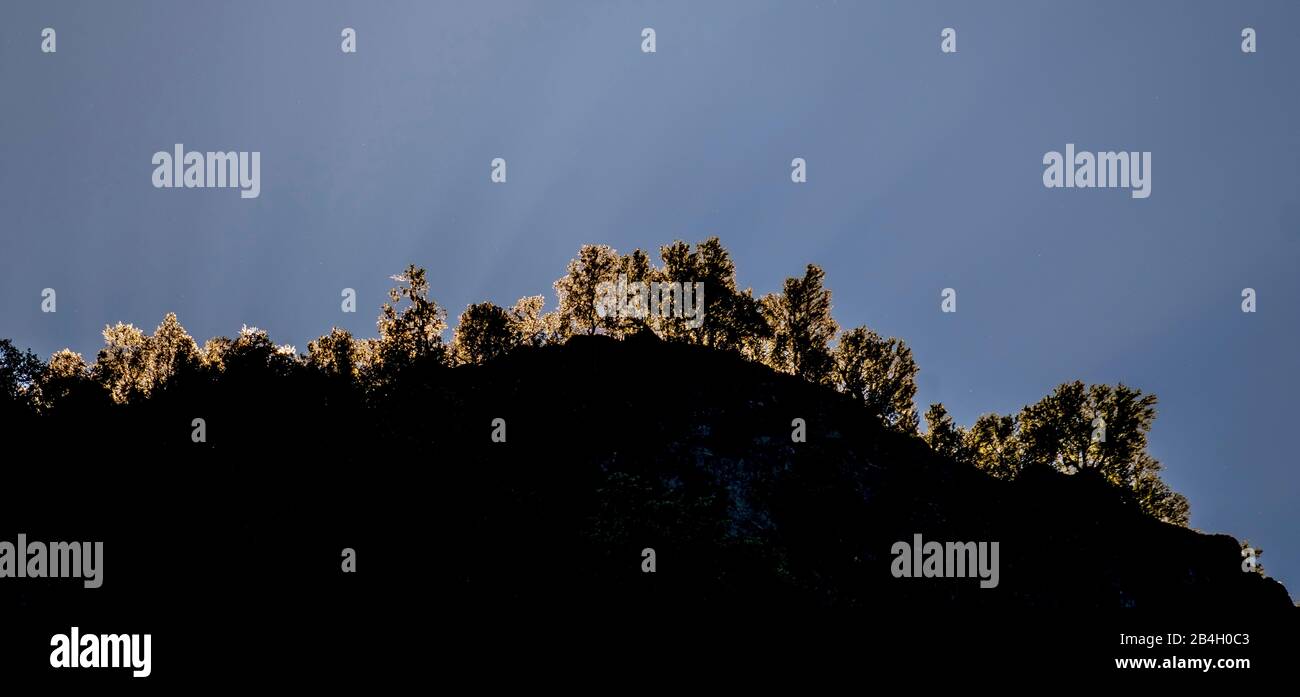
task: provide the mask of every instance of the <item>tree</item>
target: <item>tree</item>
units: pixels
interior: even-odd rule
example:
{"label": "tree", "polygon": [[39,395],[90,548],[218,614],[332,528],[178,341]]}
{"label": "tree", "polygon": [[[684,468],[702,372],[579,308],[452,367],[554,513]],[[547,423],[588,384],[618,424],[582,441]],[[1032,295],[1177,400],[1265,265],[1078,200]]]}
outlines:
{"label": "tree", "polygon": [[[660,247],[660,257],[663,264],[662,269],[655,275],[654,280],[662,284],[675,283],[685,284],[693,284],[701,275],[698,265],[698,256],[692,253],[690,245],[680,240]],[[689,328],[684,317],[678,317],[675,306],[673,316],[654,317],[654,323],[664,340],[698,343],[700,339],[700,331]],[[706,303],[710,289],[706,289]],[[706,304],[705,311],[706,322],[708,318]]]}
{"label": "tree", "polygon": [[543,314],[544,300],[541,295],[520,298],[509,311],[510,326],[517,346],[526,347],[539,347],[556,341],[559,327],[559,318],[556,312]]}
{"label": "tree", "polygon": [[1063,472],[1095,471],[1111,483],[1129,492],[1144,511],[1156,518],[1176,525],[1187,526],[1191,509],[1185,497],[1171,490],[1159,475],[1164,466],[1147,453],[1148,433],[1156,415],[1157,398],[1122,384],[1085,386],[1080,380],[1060,385],[1049,395],[1022,410],[1019,418],[1021,439],[1027,461],[1049,463]]}
{"label": "tree", "polygon": [[738,347],[739,337],[734,335],[736,328],[732,326],[735,297],[737,293],[735,278],[735,267],[729,253],[715,235],[696,245],[694,265],[699,275],[693,280],[702,281],[706,290],[704,301],[705,323],[698,329],[700,344],[715,348],[726,349]]}
{"label": "tree", "polygon": [[38,404],[42,411],[48,411],[70,401],[88,400],[98,397],[103,400],[106,395],[102,387],[91,379],[90,371],[81,354],[64,349],[53,354],[38,379]]}
{"label": "tree", "polygon": [[739,291],[736,282],[735,267],[729,253],[715,235],[697,244],[693,251],[689,244],[679,240],[659,248],[663,269],[653,273],[653,280],[662,283],[680,283],[689,288],[695,288],[695,283],[701,283],[703,298],[695,297],[694,301],[702,304],[703,323],[692,330],[683,318],[652,318],[652,324],[664,339],[700,344],[718,349],[752,353],[754,343],[770,337],[769,327],[763,316],[759,302],[750,289]]}
{"label": "tree", "polygon": [[1127,485],[1136,474],[1136,458],[1146,450],[1148,432],[1155,417],[1156,397],[1125,386],[1094,385],[1086,388],[1082,382],[1075,381],[1061,385],[1037,403],[1023,408],[1020,417],[1022,436],[1027,456],[1034,461],[1049,463],[1066,472],[1088,468],[1096,470],[1113,483]]}
{"label": "tree", "polygon": [[615,334],[621,338],[631,336],[643,331],[649,331],[654,324],[654,319],[649,315],[650,305],[649,290],[643,286],[657,278],[657,271],[650,262],[648,255],[639,248],[620,258],[618,271],[615,275],[616,283],[626,279],[626,289],[634,291],[634,295],[628,300],[629,307],[633,309],[633,313],[627,316],[605,318],[613,328]]}
{"label": "tree", "polygon": [[[1240,543],[1241,557],[1245,559],[1253,556],[1256,561],[1252,568],[1253,572],[1261,576],[1265,576],[1264,566],[1257,559],[1262,556],[1264,550],[1260,549],[1254,549],[1251,545],[1248,540],[1244,539]],[[1243,570],[1247,570],[1248,567],[1242,566]],[[1296,607],[1300,607],[1299,603]]]}
{"label": "tree", "polygon": [[8,405],[30,405],[31,390],[43,371],[45,366],[37,356],[29,350],[20,352],[9,339],[2,339],[0,343],[0,399]]}
{"label": "tree", "polygon": [[772,350],[768,360],[775,369],[796,375],[814,383],[828,383],[832,377],[834,361],[828,344],[838,329],[831,315],[831,292],[823,287],[824,271],[816,265],[808,264],[803,278],[787,278],[781,294],[764,296],[762,303],[763,311],[773,331]]}
{"label": "tree", "polygon": [[842,390],[877,414],[886,426],[905,433],[916,433],[918,422],[914,401],[916,390],[915,378],[918,370],[910,350],[902,340],[895,338],[885,339],[867,327],[863,326],[842,333],[834,350],[834,378]]}
{"label": "tree", "polygon": [[124,403],[148,396],[178,375],[191,373],[203,365],[203,356],[196,343],[180,324],[174,313],[168,313],[150,337],[131,324],[118,323],[103,330],[105,345],[98,353],[91,371],[92,377],[107,389],[115,402]]}
{"label": "tree", "polygon": [[1076,382],[1059,385],[1053,392],[1036,403],[1022,408],[1019,418],[1021,429],[1021,440],[1027,456],[1034,461],[1050,464],[1062,471],[1072,471],[1077,469],[1091,444],[1092,422],[1093,416],[1088,413],[1086,392],[1082,383]]}
{"label": "tree", "polygon": [[1148,434],[1156,416],[1157,396],[1145,394],[1121,383],[1112,388],[1108,385],[1093,385],[1090,389],[1090,411],[1099,425],[1104,420],[1105,439],[1094,443],[1088,460],[1083,466],[1096,468],[1111,481],[1122,484],[1131,483],[1140,472],[1141,457],[1145,455],[1148,444]]}
{"label": "tree", "polygon": [[147,392],[147,344],[145,334],[132,325],[119,322],[113,326],[106,326],[102,333],[105,345],[98,353],[92,369],[92,377],[107,389],[113,400],[120,404],[130,401],[143,392]]}
{"label": "tree", "polygon": [[695,266],[705,289],[705,322],[700,329],[700,343],[717,349],[743,351],[748,337],[766,338],[771,335],[758,302],[754,297],[751,289],[738,290],[735,267],[729,253],[715,235],[697,245]]}
{"label": "tree", "polygon": [[1186,528],[1190,520],[1190,504],[1184,496],[1174,491],[1160,478],[1159,473],[1163,465],[1145,453],[1138,455],[1136,463],[1136,473],[1129,486],[1140,508],[1145,512],[1159,520]]}
{"label": "tree", "polygon": [[967,461],[965,445],[965,433],[960,427],[956,426],[953,420],[942,403],[931,404],[925,415],[927,430],[923,440],[938,454],[961,461]]}
{"label": "tree", "polygon": [[515,333],[510,314],[502,308],[489,302],[470,305],[461,315],[453,336],[452,353],[456,364],[483,364],[501,357],[516,348],[519,337]]}
{"label": "tree", "polygon": [[[418,361],[429,360],[442,365],[446,360],[446,348],[442,341],[442,333],[447,327],[445,310],[429,297],[429,288],[425,270],[412,264],[401,274],[390,277],[399,284],[389,291],[389,302],[383,304],[378,322],[379,335],[378,356],[386,370],[395,370],[411,365]],[[407,305],[399,311],[398,307],[404,300]]]}
{"label": "tree", "polygon": [[308,343],[307,364],[326,375],[345,379],[349,381],[356,379],[363,363],[361,347],[347,330],[334,327],[330,333]]}
{"label": "tree", "polygon": [[234,342],[227,337],[221,336],[211,338],[205,342],[199,353],[200,364],[203,369],[215,374],[223,372],[225,368],[225,357]]}
{"label": "tree", "polygon": [[566,275],[556,281],[554,285],[559,301],[559,330],[565,336],[573,334],[595,334],[600,327],[609,330],[617,328],[618,318],[610,314],[602,318],[597,311],[598,289],[602,283],[615,283],[622,263],[616,251],[605,245],[582,245],[578,256],[569,262]]}
{"label": "tree", "polygon": [[255,327],[243,326],[238,336],[227,344],[222,343],[216,344],[225,348],[220,360],[226,374],[262,377],[267,374],[283,376],[292,373],[299,364],[294,346],[288,345],[275,345],[266,331]]}
{"label": "tree", "polygon": [[1025,463],[1025,454],[1022,443],[1018,436],[1018,425],[1016,417],[989,413],[980,416],[965,434],[964,449],[976,467],[995,477],[1003,479],[1013,479],[1021,472]]}
{"label": "tree", "polygon": [[187,374],[196,369],[199,364],[199,351],[196,343],[180,324],[175,314],[168,312],[152,336],[146,339],[143,361],[144,373],[141,380],[143,392],[147,394],[159,388],[175,376]]}

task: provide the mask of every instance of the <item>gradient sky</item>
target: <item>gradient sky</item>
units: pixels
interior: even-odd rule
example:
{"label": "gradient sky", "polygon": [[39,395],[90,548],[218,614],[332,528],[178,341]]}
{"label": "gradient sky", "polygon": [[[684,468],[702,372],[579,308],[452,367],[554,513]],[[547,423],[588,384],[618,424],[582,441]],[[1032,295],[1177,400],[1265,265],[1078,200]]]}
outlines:
{"label": "gradient sky", "polygon": [[[105,323],[127,321],[150,331],[171,310],[198,340],[255,325],[299,349],[335,324],[369,337],[391,275],[412,261],[429,269],[433,295],[456,316],[470,302],[546,294],[582,243],[604,242],[622,251],[718,235],[735,256],[741,284],[768,293],[810,261],[825,267],[838,322],[905,338],[920,364],[918,405],[943,401],[962,425],[986,411],[1013,412],[1067,380],[1131,384],[1161,398],[1150,446],[1171,485],[1191,499],[1193,528],[1251,539],[1269,572],[1300,597],[1300,472],[1289,444],[1300,377],[1296,362],[1300,199],[1299,4],[1292,2],[693,2],[10,2],[0,4],[0,332],[44,356],[66,346],[93,358]],[[1082,150],[1152,151],[1152,196],[1138,201],[1121,189],[1049,190],[1042,185],[1043,155],[1070,142]],[[243,201],[235,190],[154,189],[150,157],[179,143],[196,150],[261,151],[261,197]],[[1247,25],[1258,31],[1259,53],[1242,54],[1240,32]],[[489,161],[507,158],[509,183],[489,182]],[[790,183],[791,158],[807,158],[809,182]],[[938,51],[943,27],[958,30],[958,54]],[[940,289],[958,290],[958,313],[940,313]],[[640,53],[642,27],[657,29],[658,53]],[[339,312],[343,287],[358,290],[358,313]],[[1258,313],[1239,311],[1244,286],[1258,290]],[[39,312],[44,287],[58,290],[58,313]],[[339,51],[345,25],[359,33],[355,56]],[[40,53],[40,32],[57,29],[58,53]]]}

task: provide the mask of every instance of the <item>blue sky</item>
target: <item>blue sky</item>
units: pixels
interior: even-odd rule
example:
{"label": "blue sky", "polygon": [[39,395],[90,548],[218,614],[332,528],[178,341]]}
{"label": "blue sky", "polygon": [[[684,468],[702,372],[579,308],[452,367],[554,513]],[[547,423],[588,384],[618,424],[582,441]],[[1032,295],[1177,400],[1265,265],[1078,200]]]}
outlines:
{"label": "blue sky", "polygon": [[[1150,450],[1167,465],[1166,480],[1192,501],[1192,527],[1251,539],[1272,576],[1300,586],[1300,473],[1287,440],[1300,379],[1295,357],[1300,248],[1300,97],[1294,87],[1300,5],[1286,2],[709,2],[122,2],[7,2],[0,6],[0,334],[46,355],[65,346],[93,356],[103,325],[121,320],[150,330],[171,310],[199,340],[254,324],[300,349],[335,324],[369,337],[391,275],[412,261],[429,269],[434,296],[456,316],[468,303],[545,293],[581,244],[602,241],[622,251],[719,235],[735,256],[741,284],[768,293],[810,261],[825,267],[838,321],[906,339],[921,365],[919,406],[942,400],[963,425],[985,411],[1013,412],[1067,380],[1131,384],[1161,397]],[[232,190],[154,189],[150,157],[178,143],[196,150],[261,151],[261,197],[244,201]],[[1044,189],[1042,156],[1067,144],[1086,150],[1152,151],[1152,196],[1142,201],[1119,189]],[[489,182],[489,161],[507,159],[509,183]],[[359,313],[339,313],[343,287],[357,289]],[[940,289],[957,289],[958,313],[940,313]],[[942,28],[958,30],[958,53],[939,52]],[[808,183],[789,182],[793,157],[808,160]],[[57,29],[58,53],[40,53],[40,30]],[[1259,53],[1242,54],[1240,31],[1257,29]],[[358,31],[358,53],[339,51],[344,26]],[[40,292],[57,289],[58,313],[40,313]],[[642,27],[657,31],[657,54],[640,52]],[[1239,311],[1244,287],[1258,291],[1258,313]]]}

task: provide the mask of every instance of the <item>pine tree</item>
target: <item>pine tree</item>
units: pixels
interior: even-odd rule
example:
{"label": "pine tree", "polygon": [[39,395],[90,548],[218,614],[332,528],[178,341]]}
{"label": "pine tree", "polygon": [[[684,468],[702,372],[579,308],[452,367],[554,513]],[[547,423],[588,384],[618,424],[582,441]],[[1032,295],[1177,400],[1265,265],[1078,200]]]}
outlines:
{"label": "pine tree", "polygon": [[556,281],[554,285],[559,301],[559,331],[566,337],[573,334],[593,335],[601,328],[608,330],[617,328],[618,318],[611,313],[604,317],[598,313],[597,302],[603,300],[597,293],[602,283],[616,283],[621,261],[616,251],[605,245],[582,245],[578,256],[569,262],[566,275]]}
{"label": "pine tree", "polygon": [[151,337],[146,340],[144,361],[144,374],[141,381],[144,393],[148,394],[161,387],[176,376],[189,374],[198,368],[199,362],[199,353],[197,344],[180,324],[175,314],[168,312]]}
{"label": "pine tree", "polygon": [[885,339],[867,327],[863,326],[842,333],[834,350],[834,378],[842,390],[855,399],[862,402],[890,428],[907,433],[917,433],[918,421],[914,401],[916,390],[915,378],[918,370],[910,350],[902,340],[895,338]]}
{"label": "pine tree", "polygon": [[[637,248],[630,254],[621,257],[617,277],[626,280],[628,290],[655,280],[656,270],[651,263],[648,254]],[[637,312],[640,316],[627,316],[612,318],[613,333],[621,338],[633,335],[641,331],[650,330],[654,323],[649,315],[650,303],[649,290],[639,291],[639,302],[629,297],[628,304],[639,308]]]}
{"label": "pine tree", "polygon": [[955,424],[953,420],[942,403],[931,404],[925,415],[927,430],[923,440],[938,454],[961,461],[968,461],[965,446],[965,432]]}
{"label": "pine tree", "polygon": [[964,449],[975,466],[995,477],[1003,479],[1013,479],[1021,472],[1026,462],[1026,455],[1018,433],[1018,423],[1016,417],[991,414],[982,414],[965,434]]}
{"label": "pine tree", "polygon": [[[429,287],[425,270],[412,264],[401,274],[391,277],[400,284],[389,290],[389,302],[383,304],[378,322],[379,336],[379,358],[386,370],[393,371],[426,360],[441,364],[446,362],[446,348],[442,340],[442,334],[447,328],[446,311],[429,297]],[[399,311],[398,307],[404,300],[407,305]]]}
{"label": "pine tree", "polygon": [[773,336],[769,364],[775,369],[796,375],[814,383],[829,383],[832,377],[834,361],[828,344],[838,329],[831,315],[831,292],[823,287],[824,271],[816,265],[808,264],[803,278],[787,278],[781,294],[763,296],[762,305],[764,313],[773,331]]}
{"label": "pine tree", "polygon": [[695,265],[700,275],[697,280],[703,282],[705,290],[705,321],[700,330],[703,345],[723,350],[743,351],[748,337],[764,338],[770,335],[758,302],[754,297],[751,289],[738,290],[735,266],[729,254],[717,236],[706,239],[697,246]]}
{"label": "pine tree", "polygon": [[1019,415],[1020,437],[1027,461],[1047,463],[1064,472],[1093,471],[1132,495],[1144,511],[1155,518],[1186,527],[1190,516],[1189,505],[1185,497],[1171,490],[1158,474],[1164,467],[1147,453],[1148,433],[1156,415],[1157,398],[1122,384],[1085,386],[1080,380],[1059,385],[1052,393],[1033,405],[1026,406]]}
{"label": "pine tree", "polygon": [[[692,252],[689,244],[679,240],[660,248],[660,256],[663,266],[657,273],[653,274],[652,279],[662,284],[677,283],[684,285],[691,284],[700,279],[701,273],[698,266],[698,256]],[[654,322],[660,336],[666,340],[699,343],[702,329],[692,329],[687,326],[686,319],[678,316],[675,307],[672,315],[656,318]],[[705,324],[711,321],[705,306]],[[706,288],[705,294],[707,303],[710,290]]]}
{"label": "pine tree", "polygon": [[1146,513],[1159,520],[1183,527],[1189,525],[1190,515],[1190,504],[1184,496],[1174,491],[1160,478],[1159,473],[1163,468],[1162,464],[1144,452],[1136,458],[1135,473],[1131,481],[1127,483],[1140,507]]}
{"label": "pine tree", "polygon": [[1085,387],[1082,382],[1075,381],[1061,385],[1037,403],[1025,407],[1020,414],[1022,436],[1027,456],[1035,461],[1049,463],[1066,472],[1088,469],[1096,470],[1115,484],[1129,483],[1136,474],[1136,458],[1146,450],[1148,432],[1155,417],[1156,398],[1121,384],[1113,388],[1107,384]]}

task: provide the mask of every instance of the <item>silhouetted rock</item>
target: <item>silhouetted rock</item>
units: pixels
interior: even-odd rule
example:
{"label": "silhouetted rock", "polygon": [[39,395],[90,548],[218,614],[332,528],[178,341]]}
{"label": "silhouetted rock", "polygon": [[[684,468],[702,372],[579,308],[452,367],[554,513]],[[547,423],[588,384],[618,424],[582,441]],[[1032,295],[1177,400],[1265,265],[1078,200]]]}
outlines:
{"label": "silhouetted rock", "polygon": [[[395,591],[426,577],[449,581],[460,609],[561,605],[594,612],[626,608],[826,607],[892,610],[951,608],[1047,610],[1217,608],[1253,612],[1291,609],[1287,591],[1275,581],[1241,571],[1237,541],[1164,524],[1144,515],[1124,493],[1096,477],[1033,468],[1011,483],[935,455],[919,438],[884,430],[857,403],[833,391],[722,352],[643,337],[623,342],[585,335],[560,346],[522,350],[484,366],[413,365],[375,393],[304,368],[231,367],[217,379],[198,376],[174,382],[145,403],[126,406],[86,403],[65,415],[42,416],[22,437],[65,468],[44,477],[91,480],[124,511],[159,517],[141,501],[200,519],[206,528],[228,530],[233,515],[267,534],[336,537],[361,525],[393,557],[378,562],[373,548],[361,560],[394,575]],[[999,542],[998,586],[985,590],[976,578],[894,578],[891,546],[919,534],[928,542]],[[206,419],[207,443],[191,443],[191,418]],[[292,565],[266,549],[255,556],[274,571]],[[656,550],[656,573],[641,572],[642,548]],[[795,417],[807,423],[807,443],[790,441]],[[506,443],[492,443],[493,419],[506,421]],[[165,494],[139,483],[147,469]]]}

